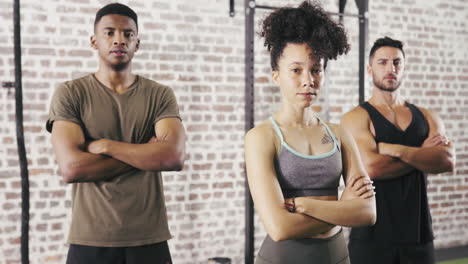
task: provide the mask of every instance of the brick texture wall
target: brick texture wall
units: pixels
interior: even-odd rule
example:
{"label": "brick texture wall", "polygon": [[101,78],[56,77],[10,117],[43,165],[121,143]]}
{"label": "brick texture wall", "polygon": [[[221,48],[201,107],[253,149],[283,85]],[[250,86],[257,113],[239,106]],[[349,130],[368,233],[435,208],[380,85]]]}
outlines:
{"label": "brick texture wall", "polygon": [[[128,4],[139,14],[141,47],[134,60],[134,71],[173,87],[178,99],[188,136],[187,146],[188,158],[183,172],[163,173],[170,228],[174,237],[169,243],[175,263],[205,263],[209,257],[224,256],[233,259],[233,263],[242,263],[244,250],[244,180],[243,165],[244,93],[244,28],[243,1],[236,0],[236,16],[232,19],[228,14],[229,0],[209,0],[143,1],[121,1]],[[429,176],[429,192],[437,247],[468,245],[468,137],[465,133],[468,122],[466,114],[468,101],[468,34],[466,22],[468,18],[468,2],[461,0],[448,1],[400,0],[375,0],[370,3],[369,46],[376,38],[386,35],[401,39],[406,43],[407,65],[406,79],[401,89],[403,95],[412,102],[436,111],[440,114],[447,128],[447,132],[456,145],[457,163],[456,172]],[[39,2],[27,0],[21,3],[22,23],[23,76],[25,127],[31,186],[31,230],[30,237],[31,263],[64,263],[67,248],[66,241],[70,218],[70,186],[65,185],[59,176],[50,143],[50,136],[44,128],[50,98],[57,84],[95,71],[97,67],[97,55],[88,47],[95,11],[110,1],[70,0],[44,0]],[[20,180],[15,137],[14,92],[1,89],[0,97],[0,264],[20,263]],[[344,18],[352,47],[348,55],[329,65],[325,87],[316,109],[325,118],[337,123],[342,114],[358,103],[358,27],[357,18]],[[256,118],[258,122],[268,117],[279,106],[278,88],[271,84],[269,58],[260,41],[256,39]],[[0,81],[13,81],[14,71],[13,62],[12,1],[0,0]],[[334,12],[338,10],[336,1],[322,0],[325,9]],[[260,244],[264,232],[257,218],[256,245]],[[275,0],[258,3],[276,6],[284,5],[286,1]],[[348,1],[346,12],[358,13],[353,1]],[[266,11],[257,10],[256,20],[262,19]],[[365,94],[370,94],[370,83]],[[287,1],[293,5],[300,1]]]}

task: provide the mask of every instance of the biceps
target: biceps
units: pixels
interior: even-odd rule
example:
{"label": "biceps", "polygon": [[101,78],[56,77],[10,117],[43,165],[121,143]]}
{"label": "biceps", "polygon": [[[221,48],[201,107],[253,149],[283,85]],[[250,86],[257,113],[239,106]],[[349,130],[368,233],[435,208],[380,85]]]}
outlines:
{"label": "biceps", "polygon": [[52,129],[52,144],[56,155],[57,161],[66,160],[64,159],[70,158],[71,154],[84,147],[85,139],[82,131],[80,126],[74,123],[66,121],[54,121]]}
{"label": "biceps", "polygon": [[246,164],[248,181],[251,193],[257,209],[258,209],[259,213],[265,217],[271,216],[276,209],[282,207],[284,200],[281,188],[277,179],[275,170],[264,161],[262,162],[260,157],[252,157],[249,153],[250,151],[246,150]]}
{"label": "biceps", "polygon": [[439,134],[445,136],[446,134],[445,127],[441,119],[438,115],[433,112],[428,111],[424,113],[429,124],[429,136],[431,136],[435,134]]}
{"label": "biceps", "polygon": [[155,125],[155,134],[159,142],[160,141],[164,141],[183,142],[185,138],[185,132],[183,126],[181,122],[178,118],[166,118],[159,120]]}
{"label": "biceps", "polygon": [[343,173],[345,184],[350,179],[354,177],[363,176],[367,177],[367,173],[365,169],[358,149],[354,141],[350,142],[343,143],[343,169],[344,167]]}
{"label": "biceps", "polygon": [[249,185],[253,200],[258,213],[260,218],[264,224],[268,231],[271,226],[278,222],[286,211],[284,208],[284,200],[280,186],[276,179],[273,181],[267,177],[263,177],[259,174],[254,174],[255,172],[251,170],[248,174],[250,174],[249,179]]}

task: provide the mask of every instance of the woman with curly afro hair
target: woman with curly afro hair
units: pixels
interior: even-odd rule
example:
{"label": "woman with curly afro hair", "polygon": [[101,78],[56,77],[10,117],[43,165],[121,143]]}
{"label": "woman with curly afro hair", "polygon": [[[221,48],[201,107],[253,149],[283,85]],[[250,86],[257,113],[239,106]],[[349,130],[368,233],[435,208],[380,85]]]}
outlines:
{"label": "woman with curly afro hair", "polygon": [[[279,86],[282,100],[280,109],[267,120],[248,132],[245,137],[245,154],[248,182],[257,211],[268,234],[264,240],[256,259],[256,264],[277,263],[299,264],[306,263],[349,263],[348,253],[341,226],[355,227],[375,224],[376,219],[375,198],[374,188],[361,162],[356,145],[349,133],[338,125],[326,123],[318,118],[310,106],[318,97],[324,77],[324,70],[328,61],[350,50],[344,29],[329,18],[327,14],[318,4],[304,1],[298,8],[284,7],[273,12],[264,19],[260,35],[265,38],[265,44],[271,55],[272,77],[274,83]],[[346,186],[338,200],[338,185],[342,175]]]}

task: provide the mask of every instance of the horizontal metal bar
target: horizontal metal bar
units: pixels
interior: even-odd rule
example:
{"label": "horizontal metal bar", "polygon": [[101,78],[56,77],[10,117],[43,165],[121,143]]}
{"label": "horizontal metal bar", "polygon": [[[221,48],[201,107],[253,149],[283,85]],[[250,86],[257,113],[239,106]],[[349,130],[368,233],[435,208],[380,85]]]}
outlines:
{"label": "horizontal metal bar", "polygon": [[[331,12],[327,12],[327,14],[332,15],[334,15],[346,17],[355,17],[359,18],[364,16],[359,14],[345,13]],[[272,10],[279,9],[279,7],[268,6],[260,5],[255,5],[255,8],[261,9]]]}
{"label": "horizontal metal bar", "polygon": [[280,9],[277,7],[267,6],[259,5],[255,5],[254,8],[265,9],[271,9],[269,10]]}
{"label": "horizontal metal bar", "polygon": [[327,12],[327,14],[332,15],[334,15],[346,17],[355,17],[359,18],[364,16],[359,14],[345,13],[331,12]]}

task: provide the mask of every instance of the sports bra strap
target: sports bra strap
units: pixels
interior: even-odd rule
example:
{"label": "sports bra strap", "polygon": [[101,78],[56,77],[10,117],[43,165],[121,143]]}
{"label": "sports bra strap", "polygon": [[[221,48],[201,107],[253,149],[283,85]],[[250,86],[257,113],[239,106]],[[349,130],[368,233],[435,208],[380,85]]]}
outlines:
{"label": "sports bra strap", "polygon": [[281,143],[282,145],[284,141],[284,140],[280,129],[278,125],[272,116],[269,118],[274,127],[276,132],[280,139]]}
{"label": "sports bra strap", "polygon": [[[326,123],[322,121],[319,117],[316,116],[317,119],[323,124],[338,150],[339,151],[341,151],[340,147],[335,136],[331,130]],[[284,139],[280,129],[278,125],[272,116],[271,115],[269,119],[273,125],[276,132],[280,139],[282,146],[284,143]]]}
{"label": "sports bra strap", "polygon": [[332,139],[338,150],[339,151],[341,151],[340,146],[338,143],[338,142],[335,136],[327,124],[321,120],[317,115],[316,117],[325,127],[328,133]]}

